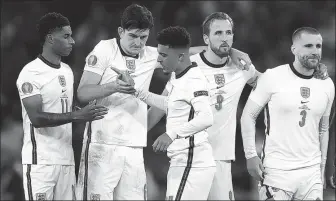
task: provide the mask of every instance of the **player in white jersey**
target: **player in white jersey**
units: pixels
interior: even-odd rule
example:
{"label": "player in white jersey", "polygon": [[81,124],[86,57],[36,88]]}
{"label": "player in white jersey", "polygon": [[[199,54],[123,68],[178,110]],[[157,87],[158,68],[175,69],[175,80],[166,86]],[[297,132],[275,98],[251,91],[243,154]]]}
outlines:
{"label": "player in white jersey", "polygon": [[[99,42],[91,53],[87,57],[83,75],[78,88],[78,97],[80,101],[86,102],[97,99],[97,102],[109,107],[109,112],[104,120],[93,122],[87,125],[85,132],[78,183],[77,193],[79,198],[122,199],[133,199],[135,200],[144,199],[146,187],[146,178],[143,160],[143,152],[142,148],[146,146],[147,132],[147,117],[146,119],[147,108],[146,104],[132,96],[134,88],[148,90],[151,78],[156,67],[158,66],[156,60],[158,55],[156,48],[147,46],[145,44],[148,38],[150,30],[153,25],[153,18],[150,11],[147,8],[134,4],[127,7],[124,12],[121,19],[121,27],[118,28],[120,39],[112,39]],[[119,85],[116,81],[120,82],[112,68],[116,68],[120,70],[125,70],[131,75],[135,82],[135,86],[129,85]],[[235,50],[233,54],[244,58],[245,55]],[[189,51],[196,51],[200,52],[202,48],[194,48]]]}
{"label": "player in white jersey", "polygon": [[[211,200],[234,200],[231,171],[231,161],[235,160],[235,146],[236,124],[236,113],[241,93],[246,83],[253,85],[257,77],[260,73],[256,70],[254,66],[249,64],[245,65],[245,70],[233,60],[229,55],[233,41],[233,21],[226,13],[218,12],[208,16],[203,23],[203,35],[205,43],[208,45],[206,51],[196,55],[191,56],[191,60],[197,63],[199,67],[205,76],[209,89],[210,103],[214,117],[214,124],[207,130],[209,134],[209,141],[212,147],[216,165],[216,172],[208,199]],[[149,129],[153,127],[164,114],[164,113],[152,107],[148,113],[149,119]],[[166,89],[171,88],[170,83],[168,83]]]}
{"label": "player in white jersey", "polygon": [[[260,200],[272,199],[277,200],[323,200],[323,185],[329,135],[329,117],[335,93],[334,84],[330,78],[324,80],[314,78],[313,72],[320,64],[322,49],[322,37],[317,30],[309,27],[304,27],[296,30],[292,36],[293,44],[291,49],[295,57],[295,62],[279,66],[273,69],[268,69],[259,79],[256,87],[251,93],[244,109],[241,121],[244,149],[247,160],[247,166],[250,174],[261,182],[259,189]],[[255,121],[260,112],[265,106],[266,137],[263,148],[262,161],[258,158],[255,146]]]}
{"label": "player in white jersey", "polygon": [[215,165],[211,148],[206,130],[213,122],[213,117],[210,106],[206,79],[195,62],[191,62],[188,51],[191,41],[189,34],[183,27],[169,27],[159,32],[157,37],[158,43],[158,50],[159,56],[157,60],[162,67],[165,73],[175,72],[176,78],[170,81],[171,87],[168,92],[168,97],[154,94],[141,89],[137,89],[136,96],[148,104],[155,107],[159,108],[167,113],[167,117],[166,132],[159,137],[153,144],[154,151],[167,151],[167,154],[170,159],[170,165],[167,177],[167,183],[166,200],[203,200],[207,199],[211,186],[215,170]]}
{"label": "player in white jersey", "polygon": [[17,81],[17,86],[21,100],[24,135],[22,153],[23,175],[23,182],[26,200],[68,200],[75,199],[75,168],[73,151],[72,146],[72,127],[71,122],[78,121],[90,121],[103,118],[107,109],[101,106],[95,106],[92,104],[78,111],[72,112],[73,96],[73,73],[70,67],[61,61],[61,56],[68,56],[71,52],[74,41],[71,36],[72,32],[68,19],[60,14],[56,13],[48,13],[39,20],[38,29],[43,45],[43,51],[37,58],[24,66],[19,75]]}
{"label": "player in white jersey", "polygon": [[77,194],[79,199],[126,200],[141,200],[145,199],[146,185],[146,176],[143,157],[143,149],[146,145],[146,123],[146,118],[142,118],[146,115],[147,109],[146,104],[136,98],[132,95],[135,91],[132,85],[120,85],[121,80],[118,79],[117,74],[111,67],[127,71],[133,78],[135,82],[135,87],[142,89],[148,89],[155,67],[157,55],[156,49],[144,45],[148,38],[149,32],[153,25],[153,18],[150,12],[144,7],[135,4],[126,8],[121,19],[121,27],[118,28],[120,39],[112,39],[99,42],[93,50],[87,57],[83,75],[80,82],[78,90],[78,97],[81,102],[86,102],[97,99],[97,102],[102,104],[109,108],[109,112],[103,120],[88,123],[85,131],[78,180]]}

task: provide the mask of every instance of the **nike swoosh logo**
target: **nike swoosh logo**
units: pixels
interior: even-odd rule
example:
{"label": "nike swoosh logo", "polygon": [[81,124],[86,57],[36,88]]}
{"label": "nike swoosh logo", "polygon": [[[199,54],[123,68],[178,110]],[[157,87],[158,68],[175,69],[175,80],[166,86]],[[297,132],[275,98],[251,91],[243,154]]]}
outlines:
{"label": "nike swoosh logo", "polygon": [[62,93],[64,93],[66,90],[67,89],[62,89]]}
{"label": "nike swoosh logo", "polygon": [[310,101],[301,101],[301,104],[308,103]]}

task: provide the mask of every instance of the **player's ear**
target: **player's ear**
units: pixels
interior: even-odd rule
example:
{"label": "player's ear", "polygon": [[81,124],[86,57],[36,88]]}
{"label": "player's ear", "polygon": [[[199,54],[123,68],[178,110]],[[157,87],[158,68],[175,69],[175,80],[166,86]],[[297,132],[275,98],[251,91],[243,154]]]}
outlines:
{"label": "player's ear", "polygon": [[178,59],[179,62],[182,62],[184,60],[185,54],[184,53],[180,53]]}
{"label": "player's ear", "polygon": [[124,33],[124,29],[122,27],[118,27],[118,32],[120,39],[122,37]]}
{"label": "player's ear", "polygon": [[208,46],[209,42],[209,38],[208,35],[204,34],[203,35],[203,39],[206,45],[207,44]]}
{"label": "player's ear", "polygon": [[51,34],[47,34],[45,38],[45,41],[48,43],[53,44],[53,38]]}
{"label": "player's ear", "polygon": [[291,51],[295,56],[296,54],[296,49],[294,43],[291,47]]}

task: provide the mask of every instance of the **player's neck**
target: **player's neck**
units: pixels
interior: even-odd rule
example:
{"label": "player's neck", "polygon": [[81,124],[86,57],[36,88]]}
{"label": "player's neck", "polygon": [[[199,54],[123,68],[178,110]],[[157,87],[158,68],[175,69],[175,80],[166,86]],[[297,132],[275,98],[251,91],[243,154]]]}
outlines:
{"label": "player's neck", "polygon": [[185,71],[186,69],[192,65],[192,61],[191,63],[190,59],[188,59],[182,63],[181,66],[176,69],[175,74],[178,75]]}
{"label": "player's neck", "polygon": [[46,48],[44,47],[41,56],[42,54],[42,57],[52,64],[56,65],[60,65],[61,61],[61,56],[57,55],[48,48]]}
{"label": "player's neck", "polygon": [[211,63],[216,65],[220,64],[224,64],[227,60],[228,58],[227,56],[222,58],[220,57],[216,54],[208,47],[204,54],[205,58]]}
{"label": "player's neck", "polygon": [[294,60],[293,65],[296,71],[301,74],[306,76],[310,76],[313,75],[314,71],[314,69],[308,69],[302,66],[302,65],[299,61],[295,59],[295,62]]}

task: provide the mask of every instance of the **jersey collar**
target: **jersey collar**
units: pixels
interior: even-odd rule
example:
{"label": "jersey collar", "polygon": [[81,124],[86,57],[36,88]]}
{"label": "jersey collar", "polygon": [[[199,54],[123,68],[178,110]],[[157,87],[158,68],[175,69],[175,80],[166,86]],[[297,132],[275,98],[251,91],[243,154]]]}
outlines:
{"label": "jersey collar", "polygon": [[46,59],[40,54],[38,56],[39,59],[49,66],[53,68],[59,69],[61,66],[60,64],[57,65],[50,62]]}
{"label": "jersey collar", "polygon": [[181,74],[176,75],[176,79],[180,78],[188,72],[191,68],[196,67],[197,67],[197,63],[196,62],[192,62],[192,64],[185,69],[185,70],[180,73]]}
{"label": "jersey collar", "polygon": [[204,49],[200,54],[200,56],[203,62],[209,66],[215,68],[220,68],[225,66],[225,64],[226,66],[229,60],[229,56],[227,59],[223,64],[214,64],[207,60],[204,55],[205,51]]}
{"label": "jersey collar", "polygon": [[128,55],[126,52],[125,53],[121,47],[120,43],[120,39],[117,39],[117,43],[121,53],[123,56],[131,57],[137,59],[139,58],[139,54],[138,54],[135,56]]}
{"label": "jersey collar", "polygon": [[314,75],[310,75],[310,76],[303,75],[296,70],[293,65],[293,63],[289,63],[290,68],[295,75],[303,79],[309,79],[313,78]]}

